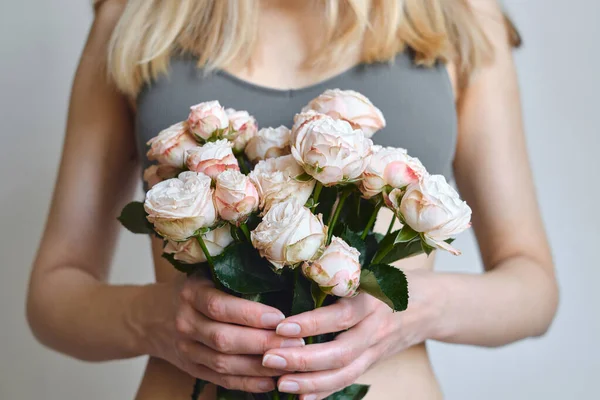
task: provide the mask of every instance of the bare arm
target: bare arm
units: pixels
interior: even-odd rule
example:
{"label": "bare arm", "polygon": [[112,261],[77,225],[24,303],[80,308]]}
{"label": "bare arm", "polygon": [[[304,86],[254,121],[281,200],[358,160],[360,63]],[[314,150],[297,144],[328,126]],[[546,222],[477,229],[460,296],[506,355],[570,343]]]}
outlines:
{"label": "bare arm", "polygon": [[31,278],[27,310],[28,318],[34,333],[40,341],[58,350],[82,359],[97,360],[128,357],[140,354],[138,334],[131,324],[131,308],[122,305],[134,303],[134,299],[142,294],[144,288],[129,286],[111,286],[105,283],[119,230],[115,216],[132,195],[135,186],[134,179],[138,169],[132,125],[132,116],[126,101],[108,81],[106,70],[106,51],[108,40],[121,12],[121,5],[113,0],[99,8],[80,61],[73,85],[62,159],[48,220]]}

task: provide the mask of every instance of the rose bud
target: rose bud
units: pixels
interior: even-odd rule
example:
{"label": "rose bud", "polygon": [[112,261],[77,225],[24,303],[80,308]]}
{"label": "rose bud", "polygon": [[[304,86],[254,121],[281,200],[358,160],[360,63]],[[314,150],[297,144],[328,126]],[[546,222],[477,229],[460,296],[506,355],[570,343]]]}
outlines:
{"label": "rose bud", "polygon": [[259,200],[257,189],[249,178],[238,171],[232,170],[227,170],[217,176],[214,197],[216,208],[218,213],[223,220],[237,224],[245,222],[249,215],[258,208]]}
{"label": "rose bud", "polygon": [[446,250],[456,255],[461,253],[444,241],[452,238],[470,227],[471,209],[465,202],[461,200],[457,192],[448,184],[442,175],[430,175],[422,178],[420,182],[414,183],[407,187],[406,192],[402,194],[400,190],[396,189],[391,192],[389,198],[396,210],[400,212],[403,219],[413,230],[422,234],[426,244],[436,248]]}
{"label": "rose bud", "polygon": [[172,166],[181,169],[185,167],[185,163],[186,151],[197,146],[197,143],[193,136],[189,133],[185,122],[180,122],[162,131],[155,137],[149,140],[147,144],[151,146],[147,154],[147,158],[152,161],[157,161],[159,164]]}
{"label": "rose bud", "polygon": [[229,120],[229,132],[228,137],[233,143],[233,150],[236,155],[243,152],[249,140],[257,134],[258,126],[255,118],[246,111],[237,111],[230,108],[225,110]]}
{"label": "rose bud", "polygon": [[179,174],[178,178],[174,178],[158,183],[147,192],[144,207],[148,214],[147,219],[154,227],[158,234],[167,239],[177,241],[183,241],[193,236],[198,229],[214,226],[217,216],[212,197],[211,178],[201,173],[187,171]]}
{"label": "rose bud", "polygon": [[[174,259],[186,264],[193,264],[207,262],[206,257],[201,247],[196,238],[192,238],[186,241],[180,242],[168,241],[164,249],[165,253],[174,255]],[[225,225],[210,231],[202,236],[204,242],[210,255],[214,257],[222,253],[227,246],[233,242],[229,225]]]}
{"label": "rose bud", "polygon": [[263,128],[258,131],[257,135],[249,140],[245,149],[245,154],[251,162],[255,163],[261,160],[278,157],[290,154],[290,130],[283,125],[276,128]]}
{"label": "rose bud", "polygon": [[190,131],[199,141],[207,141],[214,137],[221,137],[227,130],[229,126],[229,119],[224,109],[217,100],[200,103],[191,107],[187,122]]}
{"label": "rose bud", "polygon": [[311,260],[317,257],[326,239],[327,229],[319,216],[312,214],[310,210],[294,200],[274,204],[264,217],[262,221],[251,234],[252,243],[259,253],[274,265],[277,270],[287,266],[294,266],[301,262]]}
{"label": "rose bud", "polygon": [[291,199],[295,199],[300,204],[305,204],[311,196],[316,182],[315,180],[301,181],[294,179],[298,176],[302,175],[304,171],[291,155],[279,157],[260,161],[250,173],[249,177],[253,182],[258,190],[260,201],[259,207],[265,214],[275,204]]}
{"label": "rose bud", "polygon": [[293,156],[306,172],[325,185],[330,186],[341,183],[351,182],[359,178],[365,169],[371,154],[372,141],[366,138],[360,129],[353,129],[348,122],[341,120],[335,120],[330,117],[324,117],[306,122],[303,127],[296,132],[297,136],[292,144],[291,151]]}
{"label": "rose bud", "polygon": [[386,186],[393,188],[402,188],[416,182],[428,173],[418,158],[409,157],[405,149],[389,147],[372,146],[373,153],[362,176],[360,189],[365,198],[370,198],[382,192]]}
{"label": "rose bud", "polygon": [[164,165],[161,164],[157,165],[152,165],[145,169],[143,173],[143,179],[147,184],[150,189],[156,184],[167,179],[173,178],[182,172],[181,168],[175,167],[168,165]]}
{"label": "rose bud", "polygon": [[365,136],[369,138],[377,131],[386,126],[386,122],[382,113],[369,99],[360,93],[351,90],[329,89],[311,101],[301,110],[304,112],[309,110],[313,110],[330,116],[335,119],[342,119],[351,123],[354,127],[359,128],[364,132]]}
{"label": "rose bud", "polygon": [[222,172],[228,169],[239,170],[238,162],[232,151],[232,143],[224,139],[213,142],[208,142],[202,146],[198,146],[192,149],[187,152],[187,166],[191,171],[204,173],[214,179]]}
{"label": "rose bud", "polygon": [[330,244],[319,258],[312,262],[305,262],[302,267],[302,271],[306,277],[317,283],[323,292],[340,297],[351,297],[355,295],[360,283],[361,266],[359,262],[359,258],[360,254],[358,250],[350,246],[343,240],[334,236]]}

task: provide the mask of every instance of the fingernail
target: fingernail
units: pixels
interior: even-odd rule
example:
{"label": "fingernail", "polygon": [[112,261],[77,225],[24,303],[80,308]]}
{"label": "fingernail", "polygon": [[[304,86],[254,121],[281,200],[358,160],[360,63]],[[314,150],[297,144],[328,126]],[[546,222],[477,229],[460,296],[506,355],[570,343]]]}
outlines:
{"label": "fingernail", "polygon": [[263,357],[263,361],[262,364],[264,367],[276,369],[283,369],[287,366],[287,362],[284,358],[277,355],[269,354],[268,354]]}
{"label": "fingernail", "polygon": [[300,389],[299,384],[295,382],[291,381],[282,381],[284,382],[279,383],[279,387],[278,387],[281,392],[292,393],[298,392]]}
{"label": "fingernail", "polygon": [[261,322],[263,326],[273,328],[271,327],[276,327],[281,321],[285,319],[285,318],[282,314],[274,313],[266,313],[261,316]]}
{"label": "fingernail", "polygon": [[277,334],[285,336],[291,336],[300,334],[301,330],[301,328],[299,324],[293,323],[283,323],[278,325],[277,324],[276,332]]}
{"label": "fingernail", "polygon": [[275,385],[274,385],[273,381],[267,380],[263,381],[261,381],[258,383],[258,387],[260,390],[269,391],[273,390]]}
{"label": "fingernail", "polygon": [[280,346],[281,348],[296,347],[301,347],[305,345],[305,341],[301,338],[297,338],[293,339],[287,339],[283,340]]}
{"label": "fingernail", "polygon": [[317,395],[311,394],[312,395],[308,395],[304,397],[304,400],[315,400],[317,399]]}

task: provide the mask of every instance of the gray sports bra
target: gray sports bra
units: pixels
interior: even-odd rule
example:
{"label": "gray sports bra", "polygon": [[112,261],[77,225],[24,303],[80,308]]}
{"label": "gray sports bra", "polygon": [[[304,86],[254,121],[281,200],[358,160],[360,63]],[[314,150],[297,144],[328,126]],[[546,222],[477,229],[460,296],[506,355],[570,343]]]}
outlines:
{"label": "gray sports bra", "polygon": [[394,63],[361,64],[327,80],[301,89],[282,90],[259,86],[237,78],[223,71],[217,71],[207,75],[197,68],[195,60],[191,58],[176,58],[171,61],[170,73],[145,86],[138,96],[136,124],[138,149],[146,168],[150,163],[145,156],[147,149],[146,142],[165,128],[187,118],[190,106],[204,101],[217,100],[227,108],[246,110],[256,118],[260,127],[285,125],[291,127],[294,115],[312,99],[327,89],[352,89],[365,95],[382,111],[388,125],[372,137],[375,144],[406,148],[411,155],[419,158],[431,173],[444,174],[448,180],[452,175],[452,168],[457,132],[457,119],[453,92],[446,69],[441,63],[430,68],[415,66],[409,52],[397,54]]}

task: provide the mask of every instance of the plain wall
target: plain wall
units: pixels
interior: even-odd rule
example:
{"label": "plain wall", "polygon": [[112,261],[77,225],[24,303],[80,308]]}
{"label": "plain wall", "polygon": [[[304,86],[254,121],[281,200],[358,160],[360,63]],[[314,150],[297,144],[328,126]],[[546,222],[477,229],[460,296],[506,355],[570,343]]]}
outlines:
{"label": "plain wall", "polygon": [[[600,45],[600,2],[593,0],[506,0],[505,4],[523,33],[527,46],[516,55],[522,89],[527,138],[542,211],[555,257],[561,289],[561,305],[555,322],[547,336],[496,349],[430,343],[434,365],[448,399],[474,400],[535,399],[600,399],[600,390],[596,381],[600,371],[600,289],[600,266],[596,254],[600,237],[599,198],[600,150]],[[70,84],[92,17],[90,2],[85,0],[23,1],[1,0],[0,9],[0,400],[38,399],[55,400],[83,398],[89,400],[133,398],[141,376],[144,359],[97,364],[82,363],[45,349],[33,339],[24,317],[24,301],[29,271],[43,227],[60,156]],[[112,278],[114,282],[151,282],[152,270],[147,239],[124,232],[115,258]],[[457,259],[443,254],[438,261],[438,269],[477,272],[481,267],[474,237],[470,234],[461,237],[456,244],[465,254]]]}

